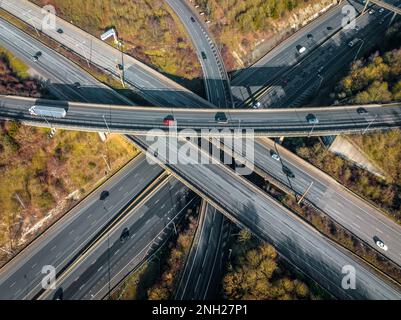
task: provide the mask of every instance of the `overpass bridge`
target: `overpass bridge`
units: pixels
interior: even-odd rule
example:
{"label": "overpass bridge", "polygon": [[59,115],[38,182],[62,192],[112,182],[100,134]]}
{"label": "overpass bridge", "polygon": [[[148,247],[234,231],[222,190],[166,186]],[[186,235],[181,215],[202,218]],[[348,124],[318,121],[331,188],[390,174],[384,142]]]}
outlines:
{"label": "overpass bridge", "polygon": [[[178,131],[182,137],[197,137],[201,134],[205,137],[217,137],[232,136],[235,132],[243,137],[265,136],[274,137],[314,136],[364,133],[370,131],[397,128],[401,126],[401,103],[303,108],[283,109],[233,109],[177,108],[130,106],[58,101],[11,96],[0,96],[0,118],[20,121],[30,125],[87,131],[101,131],[150,136],[167,136],[176,135]],[[29,108],[34,105],[44,105],[63,108],[67,111],[66,116],[61,118],[30,115]],[[164,119],[171,117],[175,120],[172,126],[164,125]]]}

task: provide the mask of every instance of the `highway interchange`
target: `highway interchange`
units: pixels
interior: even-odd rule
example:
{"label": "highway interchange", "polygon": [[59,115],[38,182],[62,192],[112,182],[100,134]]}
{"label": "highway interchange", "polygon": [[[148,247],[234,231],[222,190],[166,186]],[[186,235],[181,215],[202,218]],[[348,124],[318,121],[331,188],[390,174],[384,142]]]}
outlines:
{"label": "highway interchange", "polygon": [[[381,295],[381,297],[387,298],[385,297],[391,297],[391,294],[390,296],[386,296],[386,294],[390,294],[388,293],[392,291],[391,289],[391,285],[390,287],[384,286],[378,286],[378,289],[375,291],[380,291],[378,292],[372,291],[372,294],[376,294],[377,292],[378,296],[375,296],[378,297]],[[233,218],[233,209],[235,213],[235,211],[232,207],[227,210],[227,207],[223,207],[219,206],[219,202],[221,204],[223,200],[224,199],[219,199],[219,197],[217,197],[218,201],[211,201],[215,203],[215,205],[221,209],[232,218]],[[194,188],[198,188],[202,190],[209,190],[213,189],[212,187],[207,184],[206,183],[206,182],[201,179],[199,179],[203,181],[200,183],[194,183],[192,182],[190,183],[192,187],[197,186]],[[251,223],[247,222],[245,218],[242,216],[241,215],[241,219],[236,219],[238,218],[234,217],[234,220],[239,221],[244,225],[250,226],[251,229],[256,230],[257,230],[258,227]],[[184,176],[188,177],[188,176],[192,179],[182,178],[186,181],[193,179],[194,176],[197,180],[197,175],[201,176],[202,174],[198,171],[200,171],[198,167],[198,170],[194,171],[194,173],[189,174],[189,173]],[[213,115],[218,111],[214,110],[215,111],[210,110],[212,111],[205,111],[211,113],[208,115],[209,119],[207,122],[215,124],[215,120],[213,117]],[[298,261],[300,256],[299,254],[297,255],[293,255],[284,249],[282,249],[289,255],[284,254],[288,259],[288,255],[289,256],[295,260],[292,261]],[[372,280],[370,277],[369,279],[369,272],[367,272],[369,280],[365,280],[372,286],[376,286],[375,281],[377,281],[373,276]],[[219,167],[219,169],[222,172],[218,171],[224,178],[225,175],[229,175],[227,177],[231,176],[230,175],[224,167],[224,169]],[[367,297],[370,295],[367,295],[367,291],[362,290],[362,291],[357,294],[361,294],[360,298],[361,297]],[[365,121],[363,127],[364,129],[370,123],[371,119],[367,120],[365,118]],[[233,121],[232,114],[235,114],[235,112],[231,113],[226,113],[230,115],[230,121],[236,122],[235,117]],[[182,173],[182,168],[178,168],[173,171],[180,174]],[[283,212],[282,209],[274,209],[273,211],[274,213],[274,210],[278,210],[277,212],[281,213]],[[191,101],[189,105],[194,107],[195,103]],[[204,187],[197,187],[200,185],[203,183],[205,187],[205,189],[202,188]],[[268,217],[268,214],[264,213],[263,216],[264,218]],[[304,248],[307,247],[302,245],[302,241],[299,242],[299,243],[301,247],[303,246]],[[210,170],[210,168],[206,168],[204,165],[202,169],[209,170]],[[339,256],[341,257],[340,260],[341,262],[343,258],[340,253]],[[203,103],[203,102],[199,105],[207,105],[207,103]],[[241,211],[239,215],[244,214],[244,211]],[[265,238],[265,233],[261,232],[264,236],[261,237]],[[264,225],[263,224],[263,228],[267,228],[266,225],[268,224]],[[272,239],[269,237],[267,237],[267,239],[271,241]],[[337,288],[333,287],[333,291],[336,291],[336,289]],[[159,100],[159,103],[163,103],[162,100]],[[344,293],[339,293],[338,296],[340,296]],[[181,119],[177,122],[180,123],[182,122]],[[225,190],[229,190],[229,189],[228,186],[226,186],[228,189],[223,189]],[[384,118],[385,122],[389,120]],[[181,111],[183,112],[188,112],[185,110]],[[176,114],[174,109],[174,113],[177,118]],[[179,110],[177,108],[178,112],[182,112]],[[375,109],[374,114],[376,114],[376,110]],[[235,186],[235,184],[233,181],[233,186]],[[321,116],[319,114],[319,120]],[[299,118],[303,118],[301,115]],[[362,126],[361,124],[361,129],[359,130],[362,130]],[[296,239],[296,237],[292,238],[292,239]],[[322,257],[322,260],[324,260],[324,257]],[[326,245],[328,244],[324,244],[323,247]],[[337,252],[333,249],[336,253],[337,255]],[[283,250],[278,250],[281,252]],[[308,270],[310,271],[306,273],[308,273],[312,271]],[[395,108],[398,109],[398,106]],[[244,183],[242,180],[241,183]],[[256,216],[259,216],[257,213]],[[276,243],[274,240],[273,243]],[[313,266],[309,268],[314,268],[313,267]],[[355,108],[353,111],[355,112]],[[397,117],[398,119],[398,115],[397,113]],[[105,129],[103,126],[103,130]],[[242,208],[243,210],[246,208]],[[335,278],[333,275],[333,279]],[[357,297],[359,296],[355,296],[353,297]],[[262,202],[265,201],[264,199]],[[186,97],[188,96],[186,95],[185,95]],[[160,119],[157,120],[160,121]],[[145,144],[144,144],[145,146],[147,145]],[[211,183],[209,182],[208,182],[209,184]],[[246,189],[245,187],[244,191]],[[208,196],[205,197],[208,198]],[[229,213],[226,212],[229,211]],[[306,232],[307,234],[309,233],[307,232]],[[366,286],[365,290],[367,288]],[[374,296],[374,295],[372,297],[376,297]],[[9,98],[4,98],[7,99]],[[376,123],[376,118],[375,121]],[[241,125],[242,127],[242,122]],[[139,139],[141,138],[136,138]],[[245,220],[240,220],[243,219]],[[192,174],[192,178],[191,176]]]}

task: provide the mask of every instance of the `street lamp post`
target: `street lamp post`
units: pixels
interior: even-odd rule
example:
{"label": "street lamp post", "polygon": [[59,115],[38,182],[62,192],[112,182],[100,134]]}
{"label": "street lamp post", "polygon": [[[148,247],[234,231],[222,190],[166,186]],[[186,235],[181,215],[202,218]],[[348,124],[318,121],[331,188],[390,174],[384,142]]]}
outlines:
{"label": "street lamp post", "polygon": [[121,80],[123,88],[125,88],[124,75],[124,57],[123,46],[124,44],[122,40],[120,38],[118,41],[118,45],[120,49],[121,53],[121,65],[122,69],[119,71],[121,71],[120,76],[121,76]]}
{"label": "street lamp post", "polygon": [[105,124],[107,128],[109,135],[110,133],[110,129],[105,118],[105,117],[104,113],[102,116]]}
{"label": "street lamp post", "polygon": [[362,42],[358,49],[358,50],[354,58],[353,62],[355,62],[355,60],[356,60],[363,45],[365,41],[364,39],[361,39]]}
{"label": "street lamp post", "polygon": [[367,127],[366,127],[362,133],[364,135],[372,124],[373,124],[373,122],[377,119],[378,115],[376,114],[375,118],[370,121]]}
{"label": "street lamp post", "polygon": [[316,125],[316,124],[315,122],[311,130],[308,135],[308,139],[310,137]]}

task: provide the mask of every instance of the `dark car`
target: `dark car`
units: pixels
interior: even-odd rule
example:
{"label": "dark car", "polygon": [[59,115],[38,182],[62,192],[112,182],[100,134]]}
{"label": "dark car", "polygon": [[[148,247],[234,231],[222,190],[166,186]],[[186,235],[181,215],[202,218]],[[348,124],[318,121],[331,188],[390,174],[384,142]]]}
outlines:
{"label": "dark car", "polygon": [[116,68],[121,71],[124,69],[123,65],[121,64],[117,64]]}
{"label": "dark car", "polygon": [[129,234],[130,236],[129,230],[128,228],[124,228],[120,236],[120,242],[122,243],[126,242],[127,238],[128,240]]}
{"label": "dark car", "polygon": [[360,114],[367,114],[368,112],[365,108],[361,107],[357,109],[357,113]]}
{"label": "dark car", "polygon": [[60,28],[58,28],[57,31],[57,33],[62,34],[63,34],[64,31]]}
{"label": "dark car", "polygon": [[229,123],[228,122],[228,120],[225,113],[223,112],[218,112],[216,115],[215,119],[218,123],[223,124]]}
{"label": "dark car", "polygon": [[74,88],[79,89],[81,88],[81,84],[79,82],[75,82],[73,85]]}
{"label": "dark car", "polygon": [[109,195],[109,191],[105,190],[101,192],[100,196],[100,200],[102,200],[102,201],[106,199]]}
{"label": "dark car", "polygon": [[202,50],[201,55],[204,60],[208,58],[207,57],[205,53],[205,51],[204,53]]}
{"label": "dark car", "polygon": [[314,38],[313,34],[307,34],[307,38],[311,40]]}
{"label": "dark car", "polygon": [[306,116],[306,120],[307,120],[309,124],[318,124],[319,122],[318,118],[313,114],[309,114]]}
{"label": "dark car", "polygon": [[329,26],[327,26],[327,30],[331,31],[332,29],[333,31],[333,27]]}
{"label": "dark car", "polygon": [[195,19],[192,17],[189,19],[193,22],[195,22]]}
{"label": "dark car", "polygon": [[40,59],[38,58],[43,54],[41,53],[43,52],[39,51],[34,54],[36,55],[33,55],[32,59],[35,63],[36,62]]}
{"label": "dark car", "polygon": [[283,165],[282,170],[285,175],[291,178],[295,178],[295,176],[293,172],[288,167]]}

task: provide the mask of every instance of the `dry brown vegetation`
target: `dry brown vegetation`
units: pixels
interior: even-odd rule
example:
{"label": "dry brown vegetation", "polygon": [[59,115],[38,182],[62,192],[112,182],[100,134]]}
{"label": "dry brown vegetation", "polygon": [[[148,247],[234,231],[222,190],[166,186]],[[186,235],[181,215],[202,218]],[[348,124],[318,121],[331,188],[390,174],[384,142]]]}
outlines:
{"label": "dry brown vegetation", "polygon": [[[21,95],[33,97],[39,97],[41,93],[40,83],[36,80],[30,79],[27,73],[27,68],[20,60],[16,58],[8,51],[3,48],[0,48],[0,94]],[[25,81],[21,81],[22,78]]]}
{"label": "dry brown vegetation", "polygon": [[257,45],[264,43],[271,43],[263,51],[269,50],[280,41],[292,33],[301,26],[301,24],[318,12],[323,8],[336,2],[332,0],[284,0],[280,1],[274,0],[194,0],[195,3],[200,6],[199,10],[205,13],[207,18],[211,20],[210,29],[217,39],[223,46],[222,54],[228,70],[232,70],[242,67],[240,59],[247,65],[252,62],[256,58],[251,54]]}
{"label": "dry brown vegetation", "polygon": [[[50,130],[22,125],[12,121],[0,121],[0,249],[0,263],[4,262],[11,256],[4,253],[8,251],[15,254],[25,242],[30,240],[87,193],[105,176],[107,161],[113,172],[125,163],[137,153],[133,146],[117,135],[110,136],[105,144],[96,133],[89,133],[58,130],[53,138],[48,137]],[[14,94],[39,97],[43,94],[40,83],[36,80],[29,78],[26,66],[4,49],[0,49],[0,84],[1,94]],[[41,225],[36,224],[46,217]],[[73,197],[67,197],[73,193]],[[30,229],[35,226],[40,227]]]}
{"label": "dry brown vegetation", "polygon": [[201,69],[191,43],[178,19],[163,0],[110,0],[106,1],[92,0],[79,1],[75,0],[33,0],[33,2],[41,6],[48,4],[54,5],[58,15],[80,27],[93,35],[98,36],[110,27],[114,26],[125,45],[124,50],[131,55],[150,65],[154,66],[165,73],[189,79],[201,76]]}
{"label": "dry brown vegetation", "polygon": [[295,278],[287,271],[283,268],[276,251],[273,246],[266,244],[250,236],[249,231],[241,230],[238,235],[232,250],[231,260],[228,267],[228,271],[223,280],[223,292],[224,298],[237,300],[241,299],[250,300],[282,300],[311,299],[312,296],[308,287],[305,283]]}

